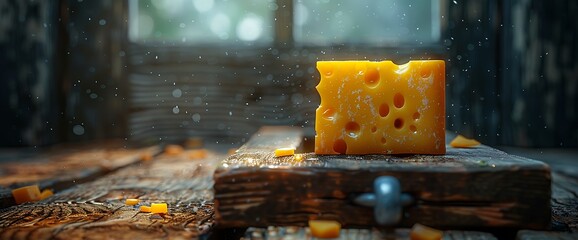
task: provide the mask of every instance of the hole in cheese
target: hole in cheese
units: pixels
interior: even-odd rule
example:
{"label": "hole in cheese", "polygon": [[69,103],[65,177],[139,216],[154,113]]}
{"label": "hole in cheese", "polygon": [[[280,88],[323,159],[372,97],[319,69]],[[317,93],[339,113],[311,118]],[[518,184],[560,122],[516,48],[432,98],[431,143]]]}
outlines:
{"label": "hole in cheese", "polygon": [[404,123],[403,120],[404,119],[398,118],[397,119],[396,118],[394,122],[394,126],[396,129],[400,129],[402,128]]}
{"label": "hole in cheese", "polygon": [[357,137],[358,133],[359,135],[360,128],[359,124],[355,122],[351,121],[353,122],[348,122],[345,126],[346,133],[351,137]]}
{"label": "hole in cheese", "polygon": [[399,93],[396,93],[394,97],[394,106],[397,108],[402,108],[404,106],[405,100],[403,95]]}
{"label": "hole in cheese", "polygon": [[333,66],[331,65],[324,65],[323,74],[327,77],[329,77],[333,75]]}
{"label": "hole in cheese", "polygon": [[329,120],[333,120],[335,114],[335,110],[332,108],[328,108],[323,112],[322,116],[326,119]]}
{"label": "hole in cheese", "polygon": [[423,78],[429,78],[431,74],[431,69],[426,68],[422,68],[420,72],[420,76]]}
{"label": "hole in cheese", "polygon": [[409,129],[411,130],[409,131],[416,133],[417,131],[417,129],[415,125],[410,125]]}
{"label": "hole in cheese", "polygon": [[386,138],[384,137],[381,138],[381,143],[384,144],[388,143],[387,142]]}
{"label": "hole in cheese", "polygon": [[341,154],[345,154],[347,149],[347,145],[345,141],[342,139],[338,139],[334,141],[333,149],[334,151]]}
{"label": "hole in cheese", "polygon": [[377,131],[377,127],[376,126],[372,126],[371,128],[371,132],[374,133]]}
{"label": "hole in cheese", "polygon": [[380,105],[379,109],[379,113],[381,117],[386,117],[389,113],[389,105],[385,103],[384,103]]}
{"label": "hole in cheese", "polygon": [[378,70],[374,68],[368,68],[366,72],[365,73],[365,83],[370,87],[375,87],[379,82],[380,76]]}
{"label": "hole in cheese", "polygon": [[418,120],[420,117],[420,113],[419,112],[415,112],[412,116],[412,117],[414,120]]}

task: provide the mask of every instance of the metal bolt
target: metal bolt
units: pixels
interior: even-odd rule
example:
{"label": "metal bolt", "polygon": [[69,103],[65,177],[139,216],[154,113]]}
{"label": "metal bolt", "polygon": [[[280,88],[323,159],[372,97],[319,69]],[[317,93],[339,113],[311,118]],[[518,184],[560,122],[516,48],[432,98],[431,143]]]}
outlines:
{"label": "metal bolt", "polygon": [[402,207],[409,205],[413,202],[413,198],[408,194],[402,194],[399,181],[395,177],[387,176],[382,176],[374,179],[374,193],[365,193],[358,196],[354,199],[354,203],[363,206],[370,207],[374,207],[374,217],[377,223],[384,226],[394,225],[400,221],[402,214]]}

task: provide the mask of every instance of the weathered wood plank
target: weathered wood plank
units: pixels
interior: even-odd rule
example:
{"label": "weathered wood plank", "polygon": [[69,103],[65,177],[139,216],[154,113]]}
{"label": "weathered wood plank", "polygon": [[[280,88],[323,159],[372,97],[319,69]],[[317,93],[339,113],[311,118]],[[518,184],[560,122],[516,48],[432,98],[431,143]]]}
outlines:
{"label": "weathered wood plank", "polygon": [[[206,159],[190,159],[191,152],[186,151],[178,155],[161,155],[150,161],[126,167],[92,182],[78,185],[40,202],[15,206],[0,210],[0,239],[144,239],[174,239],[193,238],[207,232],[213,224],[213,212],[212,175],[217,163],[224,156],[210,152]],[[125,198],[139,198],[142,204],[149,204],[155,202],[166,202],[169,206],[169,214],[162,216],[139,212],[137,208],[123,204]]]}
{"label": "weathered wood plank", "polygon": [[[115,141],[110,141],[104,143],[84,145],[72,145],[61,146],[43,153],[30,159],[16,159],[13,161],[0,164],[0,186],[14,188],[34,184],[38,184],[41,189],[51,189],[55,191],[60,191],[68,188],[74,185],[90,181],[123,167],[139,162],[143,154],[154,155],[160,152],[160,147],[156,146],[139,148],[126,148],[123,142]],[[9,191],[8,194],[0,193],[0,207],[7,207],[15,204]]]}
{"label": "weathered wood plank", "polygon": [[551,201],[552,211],[552,225],[550,231],[578,232],[578,165],[575,163],[578,158],[578,149],[566,148],[536,149],[538,148],[518,148],[506,147],[505,151],[518,155],[541,160],[549,164],[552,170],[552,197]]}
{"label": "weathered wood plank", "polygon": [[553,180],[552,189],[552,222],[553,230],[578,232],[578,179],[563,174],[559,172],[553,172],[552,176]]}
{"label": "weathered wood plank", "polygon": [[256,134],[239,152],[224,160],[215,175],[215,197],[218,210],[219,227],[237,227],[279,225],[303,226],[310,218],[322,218],[338,220],[347,227],[378,225],[372,217],[372,209],[354,205],[351,200],[355,195],[365,192],[372,192],[372,180],[386,174],[400,179],[403,191],[414,196],[416,202],[405,209],[405,213],[399,225],[408,227],[417,222],[436,227],[522,227],[534,229],[544,229],[550,225],[550,176],[549,167],[541,162],[511,155],[485,146],[469,149],[457,149],[449,147],[446,155],[440,156],[416,155],[396,156],[376,155],[354,156],[339,155],[329,156],[317,156],[311,153],[297,154],[303,158],[289,157],[274,157],[273,149],[281,147],[294,146],[303,138],[293,130],[268,128]]}

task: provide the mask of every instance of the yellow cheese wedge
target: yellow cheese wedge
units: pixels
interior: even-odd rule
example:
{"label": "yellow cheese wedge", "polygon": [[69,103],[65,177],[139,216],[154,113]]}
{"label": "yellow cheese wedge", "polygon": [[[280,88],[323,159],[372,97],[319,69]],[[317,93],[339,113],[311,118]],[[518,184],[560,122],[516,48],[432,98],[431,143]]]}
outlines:
{"label": "yellow cheese wedge", "polygon": [[450,146],[451,146],[455,148],[465,148],[474,147],[480,145],[480,144],[481,143],[474,139],[468,139],[461,135],[459,135],[450,142]]}
{"label": "yellow cheese wedge", "polygon": [[16,203],[20,204],[28,202],[32,202],[40,200],[41,193],[39,188],[38,185],[30,185],[32,186],[27,186],[19,188],[12,190],[12,194]]}
{"label": "yellow cheese wedge", "polygon": [[139,203],[139,199],[126,199],[125,202],[126,205],[133,206]]}
{"label": "yellow cheese wedge", "polygon": [[166,203],[152,203],[151,206],[151,213],[164,213],[164,214],[168,213],[168,208]]}
{"label": "yellow cheese wedge", "polygon": [[330,220],[310,220],[309,223],[310,230],[313,237],[320,238],[335,238],[339,237],[340,233],[341,225],[339,222]]}
{"label": "yellow cheese wedge", "polygon": [[415,223],[410,232],[410,239],[413,240],[441,240],[443,236],[443,232],[439,230],[423,225]]}
{"label": "yellow cheese wedge", "polygon": [[321,77],[320,83],[316,86],[321,98],[321,103],[316,112],[315,131],[316,129],[315,154],[445,154],[445,64],[443,60],[426,60],[424,61],[411,61],[407,64],[397,65],[390,61],[375,62],[365,61],[317,61],[317,68]]}
{"label": "yellow cheese wedge", "polygon": [[279,148],[275,150],[275,157],[287,156],[291,156],[294,155],[295,149],[296,148]]}

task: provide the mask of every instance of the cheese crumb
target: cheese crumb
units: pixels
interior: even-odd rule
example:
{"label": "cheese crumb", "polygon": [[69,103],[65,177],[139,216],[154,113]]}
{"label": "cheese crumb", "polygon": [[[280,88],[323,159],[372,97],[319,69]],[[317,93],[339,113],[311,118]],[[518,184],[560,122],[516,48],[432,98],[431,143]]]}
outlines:
{"label": "cheese crumb", "polygon": [[32,202],[40,200],[41,193],[39,188],[38,185],[30,185],[32,186],[27,186],[19,188],[12,190],[12,194],[17,204],[20,204],[28,202]]}
{"label": "cheese crumb", "polygon": [[477,141],[473,139],[468,139],[461,135],[459,135],[450,142],[450,145],[455,148],[467,148],[474,147],[480,145],[480,142]]}
{"label": "cheese crumb", "polygon": [[164,214],[168,213],[168,208],[166,203],[152,203],[151,206],[151,213],[164,213]]}
{"label": "cheese crumb", "polygon": [[153,159],[153,154],[146,152],[147,153],[142,153],[140,157],[141,160],[144,161],[149,161]]}
{"label": "cheese crumb", "polygon": [[126,199],[125,204],[131,206],[133,206],[139,203],[141,201],[138,199]]}
{"label": "cheese crumb", "polygon": [[151,207],[149,206],[140,206],[139,210],[141,211],[139,212],[143,212],[150,213],[151,211]]}
{"label": "cheese crumb", "polygon": [[303,155],[301,154],[295,154],[294,156],[296,161],[298,161],[299,162],[303,160]]}
{"label": "cheese crumb", "polygon": [[291,156],[294,155],[295,149],[296,148],[279,148],[275,150],[275,157],[287,156]]}
{"label": "cheese crumb", "polygon": [[338,238],[340,234],[341,226],[339,222],[331,220],[310,220],[309,222],[309,226],[312,236],[318,238]]}
{"label": "cheese crumb", "polygon": [[439,230],[423,225],[416,223],[412,228],[410,234],[410,239],[413,240],[438,240],[442,239],[443,231]]}
{"label": "cheese crumb", "polygon": [[237,153],[238,149],[236,148],[230,148],[228,151],[228,155],[231,155]]}
{"label": "cheese crumb", "polygon": [[174,156],[175,155],[181,154],[184,150],[182,146],[178,145],[167,145],[165,148],[165,154],[168,155]]}
{"label": "cheese crumb", "polygon": [[40,195],[39,200],[43,200],[53,195],[53,191],[49,189],[46,189],[42,191]]}

